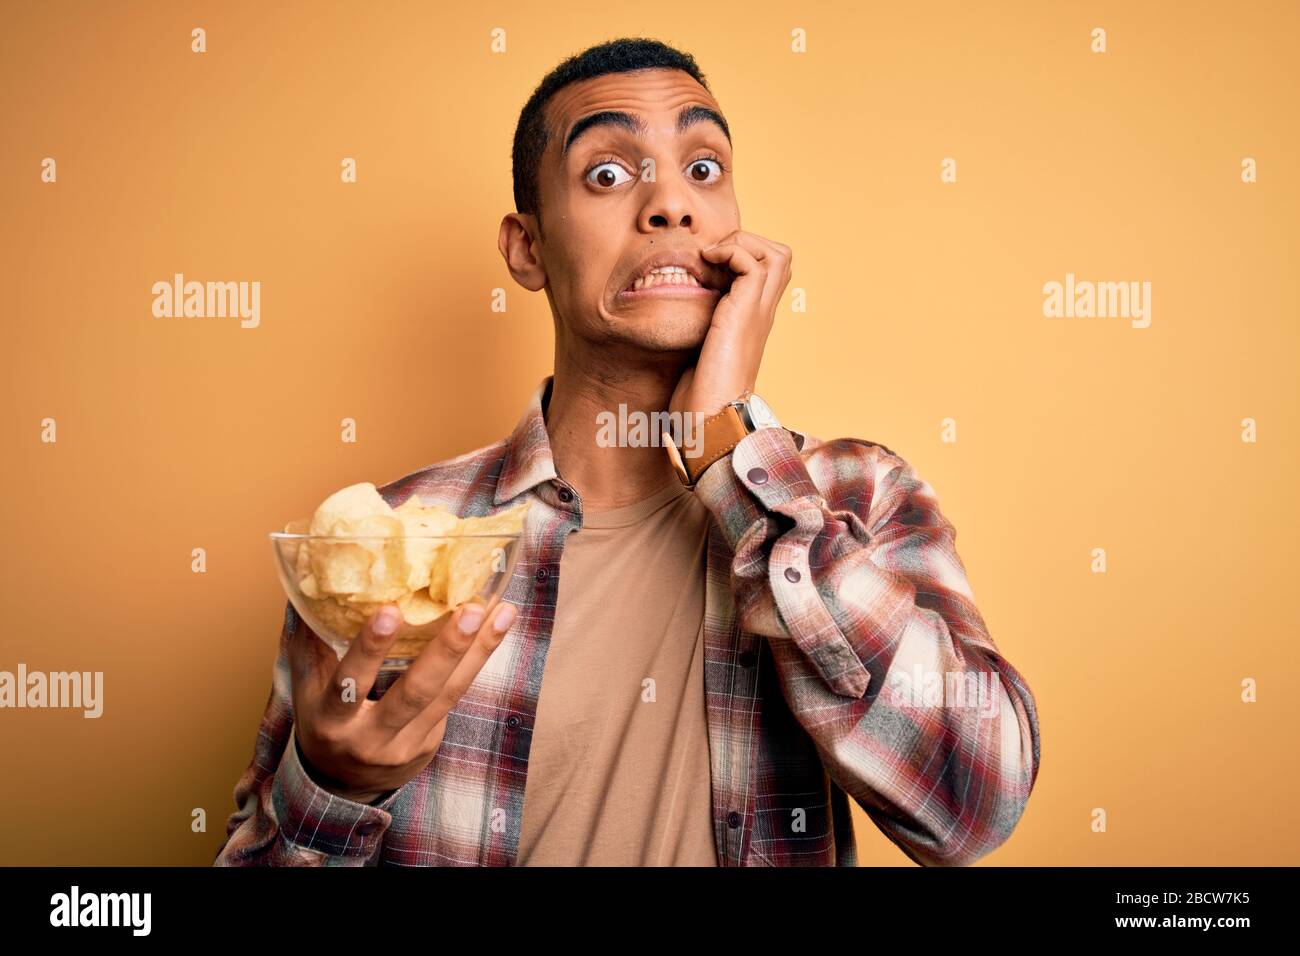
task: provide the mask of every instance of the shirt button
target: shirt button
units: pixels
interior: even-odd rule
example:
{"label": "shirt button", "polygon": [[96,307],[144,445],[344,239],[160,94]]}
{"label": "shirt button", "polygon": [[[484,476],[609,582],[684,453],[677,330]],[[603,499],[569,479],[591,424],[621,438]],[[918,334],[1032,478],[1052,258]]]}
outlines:
{"label": "shirt button", "polygon": [[798,582],[802,578],[800,573],[795,567],[787,567],[784,573],[785,578],[791,582]]}
{"label": "shirt button", "polygon": [[760,467],[750,468],[747,474],[748,480],[753,484],[760,485],[766,483],[768,479],[768,474],[765,469]]}
{"label": "shirt button", "polygon": [[535,574],[535,579],[538,581],[545,581],[549,575],[548,569],[544,566],[538,568]]}
{"label": "shirt button", "polygon": [[734,829],[739,827],[741,818],[739,813],[735,811],[731,811],[727,817],[727,823],[730,828]]}
{"label": "shirt button", "polygon": [[753,651],[746,650],[740,654],[739,659],[740,665],[745,668],[752,668],[756,662],[756,656]]}
{"label": "shirt button", "polygon": [[506,726],[512,730],[517,728],[520,723],[520,718],[515,715],[510,715],[506,720]]}
{"label": "shirt button", "polygon": [[356,832],[361,835],[368,835],[374,833],[379,827],[379,821],[366,821],[357,826]]}
{"label": "shirt button", "polygon": [[558,495],[560,501],[567,503],[573,499],[573,494],[568,488],[559,488]]}

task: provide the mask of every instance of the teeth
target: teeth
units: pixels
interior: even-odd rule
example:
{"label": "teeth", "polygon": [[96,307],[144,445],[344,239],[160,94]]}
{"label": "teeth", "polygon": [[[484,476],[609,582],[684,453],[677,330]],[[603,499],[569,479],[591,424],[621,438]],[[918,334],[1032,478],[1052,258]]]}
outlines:
{"label": "teeth", "polygon": [[683,285],[699,287],[700,283],[681,266],[665,266],[652,269],[646,276],[636,279],[631,288],[633,291],[661,285]]}

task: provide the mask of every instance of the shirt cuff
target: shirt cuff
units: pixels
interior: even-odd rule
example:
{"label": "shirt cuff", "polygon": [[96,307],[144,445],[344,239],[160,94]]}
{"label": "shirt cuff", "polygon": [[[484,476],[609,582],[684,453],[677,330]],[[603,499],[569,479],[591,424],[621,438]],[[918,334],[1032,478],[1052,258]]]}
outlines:
{"label": "shirt cuff", "polygon": [[746,534],[771,511],[782,511],[784,506],[799,498],[819,495],[790,432],[782,427],[759,428],[743,438],[729,454],[706,469],[695,484],[696,494],[717,517],[728,543],[734,552]]}
{"label": "shirt cuff", "polygon": [[296,847],[331,856],[368,858],[375,852],[392,820],[391,810],[401,791],[396,789],[374,804],[363,804],[334,794],[321,787],[309,776],[299,756],[295,727],[291,733],[273,782],[272,796],[282,838]]}

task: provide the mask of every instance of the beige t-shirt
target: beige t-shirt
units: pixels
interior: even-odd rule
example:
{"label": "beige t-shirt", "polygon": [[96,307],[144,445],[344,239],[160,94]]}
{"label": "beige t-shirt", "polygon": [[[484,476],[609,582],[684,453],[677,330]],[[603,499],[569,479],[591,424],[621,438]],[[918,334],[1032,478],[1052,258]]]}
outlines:
{"label": "beige t-shirt", "polygon": [[704,684],[704,612],[708,510],[693,493],[675,481],[640,502],[599,513],[584,512],[582,528],[568,534],[561,557],[556,615],[546,659],[530,753],[517,866],[716,866]]}

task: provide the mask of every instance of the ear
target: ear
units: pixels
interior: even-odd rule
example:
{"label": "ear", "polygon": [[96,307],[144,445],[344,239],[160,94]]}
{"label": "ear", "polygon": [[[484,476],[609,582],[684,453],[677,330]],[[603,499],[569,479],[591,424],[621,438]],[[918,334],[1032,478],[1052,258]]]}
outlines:
{"label": "ear", "polygon": [[498,246],[509,272],[518,284],[530,291],[539,291],[547,285],[546,269],[537,253],[538,241],[533,238],[537,233],[536,218],[530,214],[510,213],[503,217],[499,232]]}

